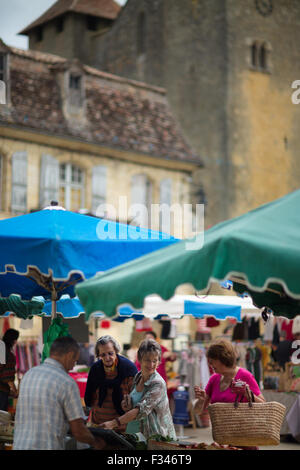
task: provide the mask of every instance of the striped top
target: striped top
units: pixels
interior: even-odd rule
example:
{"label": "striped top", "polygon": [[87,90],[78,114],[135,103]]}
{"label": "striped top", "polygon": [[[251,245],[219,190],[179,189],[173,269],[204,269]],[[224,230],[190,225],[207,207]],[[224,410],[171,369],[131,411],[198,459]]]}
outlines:
{"label": "striped top", "polygon": [[[113,403],[112,397],[113,389],[109,388],[106,395],[101,407],[98,405],[99,399],[99,389],[96,390],[93,395],[91,414],[89,419],[91,424],[98,425],[104,422],[112,420],[115,418],[120,416],[116,410]],[[133,381],[133,377],[127,377],[122,381],[121,386],[123,396],[130,393]],[[109,379],[113,379],[117,377],[118,372],[116,369],[113,371],[106,371],[106,377]],[[122,426],[116,430],[125,431],[127,425]]]}
{"label": "striped top", "polygon": [[21,382],[16,411],[13,448],[15,450],[63,450],[65,447],[65,438],[69,428],[69,422],[84,417],[78,386],[74,379],[70,377],[62,365],[57,361],[51,358],[47,358],[42,365],[31,368],[24,376]]}

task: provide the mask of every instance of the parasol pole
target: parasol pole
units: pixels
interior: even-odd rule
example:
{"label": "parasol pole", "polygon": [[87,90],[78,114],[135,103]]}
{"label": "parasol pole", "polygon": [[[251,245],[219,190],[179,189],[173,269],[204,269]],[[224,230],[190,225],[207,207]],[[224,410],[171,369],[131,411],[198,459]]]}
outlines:
{"label": "parasol pole", "polygon": [[52,320],[57,317],[57,303],[56,305],[57,297],[57,293],[55,289],[55,287],[53,284],[52,288],[51,299],[52,303],[51,307],[51,320]]}

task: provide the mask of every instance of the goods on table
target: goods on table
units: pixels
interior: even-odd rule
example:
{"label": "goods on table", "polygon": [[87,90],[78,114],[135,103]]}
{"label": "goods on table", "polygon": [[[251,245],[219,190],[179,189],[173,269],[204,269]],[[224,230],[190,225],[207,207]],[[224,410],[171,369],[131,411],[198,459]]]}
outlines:
{"label": "goods on table", "polygon": [[185,451],[198,450],[241,450],[235,447],[228,445],[220,445],[215,442],[211,444],[201,443],[195,443],[189,442],[191,443],[175,442],[176,441],[171,442],[167,442],[157,441],[149,439],[148,444],[147,450],[170,450],[179,451],[187,450]]}

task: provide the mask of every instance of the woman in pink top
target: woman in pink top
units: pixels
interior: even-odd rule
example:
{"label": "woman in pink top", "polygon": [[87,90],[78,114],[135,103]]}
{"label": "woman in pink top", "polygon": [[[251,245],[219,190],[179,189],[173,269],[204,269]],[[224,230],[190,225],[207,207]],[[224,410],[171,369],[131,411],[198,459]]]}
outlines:
{"label": "woman in pink top", "polygon": [[211,376],[204,391],[199,387],[195,387],[195,396],[197,400],[194,406],[194,410],[197,414],[201,414],[207,407],[210,403],[212,404],[217,402],[234,403],[237,395],[243,396],[242,401],[248,401],[246,397],[251,398],[255,402],[264,402],[265,400],[253,375],[247,370],[236,365],[236,354],[233,346],[228,340],[219,340],[210,346],[207,352],[208,363],[213,369],[215,373]]}

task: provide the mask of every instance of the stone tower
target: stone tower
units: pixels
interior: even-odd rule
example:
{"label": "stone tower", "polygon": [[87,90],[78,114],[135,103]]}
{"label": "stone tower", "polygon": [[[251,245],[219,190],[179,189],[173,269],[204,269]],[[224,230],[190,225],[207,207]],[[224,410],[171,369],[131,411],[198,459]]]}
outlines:
{"label": "stone tower", "polygon": [[114,21],[122,8],[113,0],[59,0],[38,18],[19,33],[29,36],[29,49],[36,50],[62,56],[68,59],[78,58],[82,63],[90,65],[94,62],[92,53],[95,48],[95,44],[103,33],[111,28]]}
{"label": "stone tower", "polygon": [[292,83],[300,77],[300,49],[297,45],[300,40],[300,2],[295,0],[179,0],[129,0],[110,30],[100,38],[96,45],[94,66],[113,73],[165,87],[173,111],[190,143],[204,162],[205,168],[196,180],[195,195],[199,202],[207,199],[206,216],[206,226],[240,214],[263,203],[268,202],[299,187],[300,175],[300,134],[298,130],[300,115],[300,106],[292,103]]}
{"label": "stone tower", "polygon": [[[116,9],[114,17],[104,19],[106,31],[100,30],[86,46],[90,32],[85,29],[85,34],[66,37],[72,44],[68,47],[79,59],[104,71],[166,88],[169,103],[187,139],[205,166],[195,178],[193,194],[195,202],[206,202],[205,221],[207,226],[237,215],[283,195],[299,187],[300,175],[300,134],[298,130],[300,115],[300,105],[292,103],[293,83],[300,78],[300,4],[298,0],[129,0],[119,13]],[[103,1],[75,0],[72,4],[93,3],[101,6]],[[58,53],[63,56],[66,46],[61,43]],[[49,42],[45,41],[45,48],[49,53],[53,51]],[[36,22],[24,31],[31,32]],[[60,0],[59,4],[65,4],[68,0]],[[30,47],[37,47],[31,40]]]}

